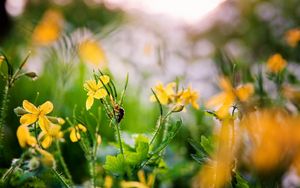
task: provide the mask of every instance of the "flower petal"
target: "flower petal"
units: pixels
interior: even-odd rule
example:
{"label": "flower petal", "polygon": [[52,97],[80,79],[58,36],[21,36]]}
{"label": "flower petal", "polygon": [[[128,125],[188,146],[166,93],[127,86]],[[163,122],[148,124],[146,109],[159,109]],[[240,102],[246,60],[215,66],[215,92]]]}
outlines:
{"label": "flower petal", "polygon": [[94,98],[92,96],[88,96],[87,100],[86,101],[86,109],[89,110],[92,106],[94,102]]}
{"label": "flower petal", "polygon": [[47,114],[51,112],[52,112],[53,108],[53,104],[49,101],[46,101],[46,102],[42,104],[39,108],[41,112],[41,113],[46,114]]}
{"label": "flower petal", "polygon": [[97,90],[95,94],[94,93],[94,98],[99,99],[103,98],[107,96],[107,91],[106,90],[102,88],[102,89]]}
{"label": "flower petal", "polygon": [[53,139],[51,136],[46,136],[41,143],[42,147],[46,149],[51,146]]}
{"label": "flower petal", "polygon": [[23,103],[23,107],[26,111],[30,113],[37,114],[39,112],[37,107],[34,106],[36,105],[34,105],[28,101],[26,100],[24,100]]}
{"label": "flower petal", "polygon": [[103,83],[105,84],[109,83],[110,79],[110,77],[106,75],[102,75],[104,76],[100,76],[100,80],[101,78],[100,84],[102,80]]}
{"label": "flower petal", "polygon": [[20,146],[24,148],[25,147],[28,145],[31,146],[35,146],[37,142],[36,141],[35,137],[31,136],[28,128],[27,125],[22,125],[18,127],[17,132],[17,136]]}
{"label": "flower petal", "polygon": [[76,128],[72,128],[70,134],[70,140],[73,142],[77,142],[80,138],[80,134],[78,134],[78,132],[74,129]]}
{"label": "flower petal", "polygon": [[75,127],[78,127],[81,131],[86,132],[87,131],[86,127],[81,124],[79,124]]}
{"label": "flower petal", "polygon": [[47,118],[46,116],[42,115],[39,116],[39,122],[38,120],[39,124],[39,125],[42,130],[42,131],[47,132],[48,132],[50,126],[50,122]]}
{"label": "flower petal", "polygon": [[34,114],[26,114],[22,116],[21,115],[20,122],[22,125],[28,125],[32,124],[37,121],[38,116]]}

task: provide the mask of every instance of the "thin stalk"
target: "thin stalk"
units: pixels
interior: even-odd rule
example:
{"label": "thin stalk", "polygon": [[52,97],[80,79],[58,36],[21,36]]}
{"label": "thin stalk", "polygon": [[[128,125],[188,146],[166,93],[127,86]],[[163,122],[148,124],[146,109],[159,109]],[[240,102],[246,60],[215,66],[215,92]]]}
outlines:
{"label": "thin stalk", "polygon": [[58,154],[58,158],[60,162],[65,174],[71,183],[73,184],[72,179],[72,177],[65,162],[63,157],[62,154],[60,145],[58,141],[56,141],[56,146]]}
{"label": "thin stalk", "polygon": [[[9,86],[9,82],[7,82],[5,87],[4,90],[2,102],[1,108],[0,125],[0,151],[2,152],[4,151],[3,146],[4,148],[4,126],[6,117],[7,113],[6,115],[7,106],[9,101],[8,98]],[[1,156],[3,156],[2,154]]]}
{"label": "thin stalk", "polygon": [[168,117],[168,116],[172,114],[172,111],[170,111],[163,117],[164,116],[160,115],[156,128],[157,127],[153,137],[152,138],[150,142],[150,145],[153,144],[154,141],[158,135],[162,127],[162,126]]}
{"label": "thin stalk", "polygon": [[150,146],[152,144],[160,131],[160,130],[162,126],[161,127],[162,123],[162,116],[160,116],[156,127],[157,127],[153,137],[152,138],[150,142]]}
{"label": "thin stalk", "polygon": [[70,188],[72,187],[65,181],[64,177],[62,177],[62,175],[57,172],[54,168],[51,169],[52,171],[55,175],[65,187]]}
{"label": "thin stalk", "polygon": [[95,163],[95,159],[92,155],[92,159],[89,161],[89,165],[90,175],[92,179],[91,184],[92,182],[92,187],[96,188],[96,176]]}
{"label": "thin stalk", "polygon": [[115,123],[116,130],[119,144],[120,146],[120,151],[124,158],[124,153],[122,143],[120,131],[119,127],[119,123]]}

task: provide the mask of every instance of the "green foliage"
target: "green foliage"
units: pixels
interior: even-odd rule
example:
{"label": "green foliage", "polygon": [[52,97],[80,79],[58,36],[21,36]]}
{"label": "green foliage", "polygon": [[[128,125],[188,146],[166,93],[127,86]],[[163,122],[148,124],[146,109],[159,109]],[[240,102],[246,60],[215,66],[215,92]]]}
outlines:
{"label": "green foliage", "polygon": [[127,165],[125,161],[124,156],[121,154],[116,155],[118,156],[112,156],[110,155],[106,157],[106,162],[105,160],[104,168],[112,174],[116,176],[122,176],[124,175],[126,171]]}
{"label": "green foliage", "polygon": [[125,151],[126,161],[127,161],[129,165],[134,166],[139,166],[143,161],[147,159],[148,155],[149,148],[149,144],[146,140],[145,138],[140,136],[136,139],[135,150],[136,151]]}
{"label": "green foliage", "polygon": [[189,142],[194,149],[196,150],[196,154],[191,154],[192,158],[197,162],[200,164],[202,164],[208,161],[211,154],[213,153],[214,149],[214,144],[212,138],[213,137],[210,137],[208,138],[203,135],[201,137],[200,143],[199,143],[192,139],[189,140]]}

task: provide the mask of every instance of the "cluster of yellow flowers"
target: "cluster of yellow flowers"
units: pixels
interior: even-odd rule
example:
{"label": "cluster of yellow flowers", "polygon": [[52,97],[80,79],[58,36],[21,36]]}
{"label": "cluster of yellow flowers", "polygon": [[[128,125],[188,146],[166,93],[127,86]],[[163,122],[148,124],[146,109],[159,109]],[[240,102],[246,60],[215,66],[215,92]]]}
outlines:
{"label": "cluster of yellow flowers", "polygon": [[[187,89],[186,89],[178,91],[178,89],[176,89],[176,83],[174,82],[170,82],[172,83],[168,83],[165,87],[162,83],[159,83],[154,87],[154,91],[159,101],[162,105],[170,105],[170,104],[174,105],[175,109],[173,110],[176,110],[181,111],[183,107],[189,104],[191,104],[195,109],[199,109],[199,106],[197,102],[199,96],[198,92],[194,91],[190,85]],[[153,94],[150,98],[151,101],[154,102],[156,101],[156,97]],[[180,106],[182,106],[181,110],[180,108],[176,109],[176,108]]]}
{"label": "cluster of yellow flowers", "polygon": [[[53,104],[49,101],[48,101],[37,107],[25,99],[23,102],[23,108],[19,109],[22,113],[20,120],[21,124],[17,130],[17,136],[20,146],[24,148],[29,146],[37,150],[43,157],[43,161],[46,161],[45,165],[54,166],[54,158],[48,151],[44,150],[51,146],[52,142],[56,139],[60,139],[63,137],[63,133],[61,131],[61,125],[64,124],[64,120],[61,118],[46,116],[53,111]],[[34,126],[31,128],[37,129],[36,125],[42,130],[38,135],[32,136],[29,129],[30,126]]]}

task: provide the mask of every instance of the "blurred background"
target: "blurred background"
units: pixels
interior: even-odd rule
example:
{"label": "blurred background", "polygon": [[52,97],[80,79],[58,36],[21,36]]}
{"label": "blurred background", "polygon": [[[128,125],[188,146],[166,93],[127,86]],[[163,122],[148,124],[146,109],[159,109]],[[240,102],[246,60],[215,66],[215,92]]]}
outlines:
{"label": "blurred background", "polygon": [[[37,72],[38,78],[33,80],[27,79],[20,80],[11,91],[10,100],[10,112],[7,121],[12,123],[6,126],[6,142],[9,147],[14,149],[8,151],[4,161],[0,161],[0,166],[5,167],[9,166],[12,158],[18,157],[21,150],[18,145],[15,132],[19,124],[18,119],[13,112],[14,108],[21,105],[24,98],[33,101],[37,98],[37,105],[49,100],[55,104],[54,115],[64,117],[71,116],[75,105],[79,110],[85,107],[86,94],[83,88],[83,82],[92,77],[93,70],[101,69],[112,74],[117,83],[119,92],[123,89],[126,75],[129,72],[129,86],[124,105],[126,114],[121,129],[129,133],[151,132],[154,128],[158,112],[157,106],[149,101],[150,89],[159,81],[166,83],[179,79],[181,87],[191,85],[196,90],[200,92],[199,104],[219,90],[217,84],[220,65],[220,51],[226,51],[235,62],[246,69],[254,69],[266,61],[271,54],[279,52],[285,57],[289,57],[289,67],[297,75],[297,69],[300,56],[296,48],[288,48],[284,38],[285,32],[292,28],[298,27],[300,23],[300,5],[298,0],[249,0],[245,1],[233,0],[82,0],[2,0],[0,6],[0,47],[16,67],[31,50],[31,54],[25,68],[29,71]],[[190,109],[183,113],[184,119],[184,125],[171,147],[167,151],[167,163],[170,169],[161,179],[166,187],[186,185],[197,171],[198,167],[190,156],[193,151],[186,138],[200,139],[200,135],[207,134],[211,131],[211,121],[204,116],[203,112]],[[77,183],[82,183],[89,174],[77,170],[79,165],[84,169],[84,156],[73,154],[80,153],[80,148],[74,144],[63,149],[66,160]],[[106,118],[103,113],[102,137],[105,144],[114,139],[113,130],[108,126]],[[100,155],[104,161],[105,152],[110,152],[104,149]],[[4,80],[0,81],[2,91],[4,86]],[[72,166],[76,160],[77,167]]]}

